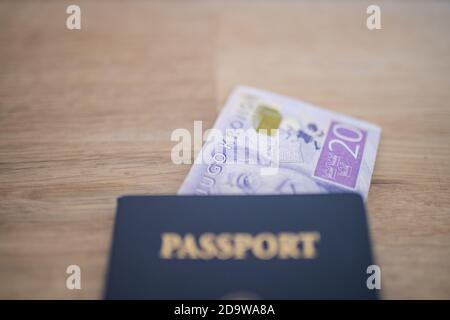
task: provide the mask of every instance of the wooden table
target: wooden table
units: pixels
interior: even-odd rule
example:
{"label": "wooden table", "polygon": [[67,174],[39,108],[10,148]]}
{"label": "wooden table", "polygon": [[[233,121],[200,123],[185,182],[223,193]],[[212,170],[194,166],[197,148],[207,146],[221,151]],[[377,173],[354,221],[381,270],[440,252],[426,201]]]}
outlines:
{"label": "wooden table", "polygon": [[[174,165],[170,159],[170,133],[177,128],[192,129],[194,120],[204,120],[204,128],[212,125],[226,97],[235,85],[245,84],[291,96],[381,125],[383,132],[368,202],[368,214],[376,259],[382,270],[382,289],[385,298],[450,298],[450,3],[443,1],[376,1],[382,8],[382,30],[369,31],[366,26],[366,7],[374,1],[329,1],[315,2],[274,1],[264,2],[168,2],[76,1],[82,9],[82,30],[66,30],[66,7],[74,1],[42,1],[0,2],[0,298],[101,298],[117,197],[126,194],[175,194],[189,169],[189,165]],[[66,290],[66,266],[76,264],[82,268],[82,290]]]}

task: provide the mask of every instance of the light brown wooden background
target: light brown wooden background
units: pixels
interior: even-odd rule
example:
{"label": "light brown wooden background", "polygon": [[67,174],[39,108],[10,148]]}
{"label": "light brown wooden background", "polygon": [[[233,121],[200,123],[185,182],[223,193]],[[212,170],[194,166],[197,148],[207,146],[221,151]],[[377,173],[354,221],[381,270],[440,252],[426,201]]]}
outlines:
{"label": "light brown wooden background", "polygon": [[[450,3],[445,1],[307,1],[162,2],[52,1],[47,2],[23,1],[0,2],[0,298],[101,298],[117,197],[124,194],[175,194],[190,166],[177,166],[170,162],[170,134],[176,128],[192,128],[194,120],[204,120],[204,127],[211,127],[229,91],[237,84],[250,85],[294,97],[381,125],[383,132],[368,202],[368,213],[377,263],[382,266],[382,285],[384,298],[450,298]],[[82,31],[70,31],[65,28],[66,6],[74,2],[80,4],[82,11]],[[370,31],[366,28],[366,7],[373,2],[382,7],[382,30]],[[66,290],[66,266],[77,263],[82,269],[82,291]]]}

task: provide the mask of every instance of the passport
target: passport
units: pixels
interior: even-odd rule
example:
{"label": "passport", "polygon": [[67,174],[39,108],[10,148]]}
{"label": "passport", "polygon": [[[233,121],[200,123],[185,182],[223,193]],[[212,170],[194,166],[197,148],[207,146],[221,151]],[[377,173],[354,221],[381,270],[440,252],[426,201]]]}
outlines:
{"label": "passport", "polygon": [[327,194],[244,196],[125,196],[118,199],[117,211],[105,291],[105,299],[327,299],[377,299],[377,290],[367,288],[367,269],[373,262],[364,204],[360,195],[351,193]]}

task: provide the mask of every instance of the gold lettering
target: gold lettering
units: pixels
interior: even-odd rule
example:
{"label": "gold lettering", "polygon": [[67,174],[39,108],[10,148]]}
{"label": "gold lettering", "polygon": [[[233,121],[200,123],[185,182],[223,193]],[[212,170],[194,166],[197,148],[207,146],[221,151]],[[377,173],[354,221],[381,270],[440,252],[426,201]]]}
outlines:
{"label": "gold lettering", "polygon": [[[273,234],[269,233],[260,233],[255,237],[254,242],[253,249],[253,253],[257,258],[266,260],[273,258],[277,254],[278,250],[278,244],[277,240]],[[264,245],[266,242],[267,246]]]}
{"label": "gold lettering", "polygon": [[220,233],[216,238],[217,248],[218,246],[219,251],[217,256],[218,258],[223,260],[230,259],[233,255],[233,247],[231,241],[232,235],[229,233]]}
{"label": "gold lettering", "polygon": [[195,238],[193,234],[189,233],[187,234],[186,234],[183,240],[183,244],[180,249],[177,253],[177,257],[180,259],[189,258],[193,259],[197,259],[199,254],[198,255],[199,251],[197,247]]}
{"label": "gold lettering", "polygon": [[301,242],[302,242],[303,246],[303,252],[302,256],[307,259],[311,259],[316,257],[317,255],[316,253],[315,242],[318,242],[320,239],[320,234],[317,232],[300,232],[302,233],[298,233],[298,237]]}
{"label": "gold lettering", "polygon": [[234,255],[235,259],[242,259],[246,258],[246,251],[252,248],[253,238],[251,234],[247,233],[236,233],[234,237],[235,247],[235,253]]}
{"label": "gold lettering", "polygon": [[160,253],[160,257],[164,259],[168,259],[172,258],[172,256],[173,252],[181,246],[181,238],[178,234],[174,233],[163,233],[161,237],[162,241],[162,243]]}
{"label": "gold lettering", "polygon": [[301,232],[297,233],[287,232],[282,232],[278,234],[264,232],[254,235],[247,233],[222,233],[218,234],[210,233],[204,233],[199,236],[198,243],[196,238],[192,233],[188,233],[183,237],[175,233],[163,233],[161,236],[161,242],[160,257],[163,259],[169,259],[173,258],[182,259],[212,259],[216,258],[224,260],[231,259],[245,259],[250,251],[256,258],[264,260],[271,259],[276,257],[280,259],[312,259],[317,257],[317,251],[316,244],[320,239],[320,233],[316,232]]}
{"label": "gold lettering", "polygon": [[212,233],[206,233],[201,235],[199,239],[199,243],[200,247],[203,251],[200,252],[200,256],[204,259],[211,259],[217,256],[217,249],[214,243],[215,235]]}
{"label": "gold lettering", "polygon": [[289,233],[285,232],[287,233],[280,233],[278,239],[279,237],[279,250],[278,257],[281,259],[287,259],[291,258],[298,259],[300,256],[300,252],[298,246],[298,236],[293,233]]}

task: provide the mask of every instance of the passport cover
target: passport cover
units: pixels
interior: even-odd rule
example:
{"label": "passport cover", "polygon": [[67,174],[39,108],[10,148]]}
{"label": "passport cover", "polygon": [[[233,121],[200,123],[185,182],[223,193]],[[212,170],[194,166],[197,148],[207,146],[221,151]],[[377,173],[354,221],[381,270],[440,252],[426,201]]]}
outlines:
{"label": "passport cover", "polygon": [[377,299],[377,291],[367,289],[366,281],[370,275],[366,273],[367,267],[373,264],[364,205],[359,194],[334,194],[278,196],[129,196],[119,197],[105,293],[105,298],[110,299],[318,299]]}

